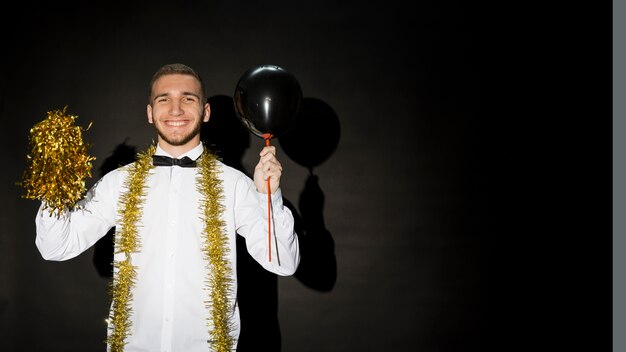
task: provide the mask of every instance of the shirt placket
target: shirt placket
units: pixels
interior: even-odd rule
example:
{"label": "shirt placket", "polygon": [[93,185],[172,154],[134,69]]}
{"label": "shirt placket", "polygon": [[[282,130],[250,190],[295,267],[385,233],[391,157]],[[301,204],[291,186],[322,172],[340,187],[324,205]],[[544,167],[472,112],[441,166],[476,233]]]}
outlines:
{"label": "shirt placket", "polygon": [[168,214],[165,244],[166,262],[164,276],[164,283],[162,334],[162,339],[161,344],[163,352],[172,352],[173,335],[174,299],[176,255],[177,239],[179,228],[179,207],[180,197],[179,197],[181,181],[181,168],[175,167],[171,167],[169,192],[167,199]]}

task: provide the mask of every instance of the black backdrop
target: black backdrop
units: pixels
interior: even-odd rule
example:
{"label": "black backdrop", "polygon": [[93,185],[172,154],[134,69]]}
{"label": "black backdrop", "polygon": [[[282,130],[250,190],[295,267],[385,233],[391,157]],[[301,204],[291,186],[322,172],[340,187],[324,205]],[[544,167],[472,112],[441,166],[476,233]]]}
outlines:
{"label": "black backdrop", "polygon": [[293,351],[370,351],[560,350],[569,345],[605,351],[611,340],[611,225],[610,4],[584,8],[454,2],[388,2],[326,1],[308,2],[268,1],[251,4],[224,1],[136,2],[92,1],[17,5],[17,10],[3,14],[2,92],[3,150],[10,165],[3,167],[0,257],[1,350],[96,351],[104,349],[108,277],[97,247],[72,260],[56,263],[42,260],[34,245],[34,217],[38,203],[20,198],[21,190],[15,185],[25,167],[29,128],[53,109],[67,107],[81,126],[94,125],[83,135],[96,159],[91,185],[112,162],[129,156],[124,151],[144,148],[156,137],[145,115],[147,84],[152,73],[164,63],[183,62],[197,69],[206,80],[214,115],[202,134],[233,165],[250,171],[263,141],[234,125],[231,101],[237,80],[248,68],[264,64],[279,65],[296,75],[305,96],[300,127],[276,142],[284,166],[283,193],[298,216],[303,235],[303,266],[296,276],[284,278],[269,276],[241,259],[242,348]]}

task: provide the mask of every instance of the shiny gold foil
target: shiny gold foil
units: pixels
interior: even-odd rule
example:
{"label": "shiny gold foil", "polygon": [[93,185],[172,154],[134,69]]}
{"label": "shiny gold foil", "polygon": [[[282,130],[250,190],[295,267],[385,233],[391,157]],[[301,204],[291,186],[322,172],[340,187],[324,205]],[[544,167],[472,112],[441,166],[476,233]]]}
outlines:
{"label": "shiny gold foil", "polygon": [[145,183],[149,172],[153,167],[151,157],[157,148],[152,145],[145,153],[139,153],[137,161],[129,166],[129,175],[125,181],[124,187],[126,191],[120,196],[119,205],[119,214],[121,221],[120,228],[116,230],[115,239],[115,254],[124,254],[124,260],[114,260],[114,268],[116,272],[110,289],[112,298],[112,309],[109,317],[110,329],[107,339],[111,352],[120,352],[124,350],[126,339],[130,332],[131,322],[130,317],[132,313],[131,304],[133,294],[132,289],[136,279],[136,268],[132,263],[132,254],[140,250],[140,239],[138,233],[137,224],[141,219],[143,210],[142,206],[146,193],[146,187]]}
{"label": "shiny gold foil", "polygon": [[68,115],[67,106],[62,110],[53,110],[48,112],[46,118],[32,127],[29,132],[29,139],[30,151],[27,155],[27,167],[22,176],[22,182],[18,183],[24,190],[23,198],[43,201],[44,209],[48,209],[51,214],[59,215],[64,208],[73,209],[86,192],[85,180],[91,176],[92,162],[96,158],[87,154],[89,146],[83,142],[82,136],[83,128],[74,124],[78,116]]}
{"label": "shiny gold foil", "polygon": [[204,196],[202,212],[203,219],[206,225],[203,232],[204,248],[204,256],[208,263],[207,282],[210,294],[209,300],[205,302],[210,312],[209,323],[210,344],[213,351],[231,351],[234,347],[234,341],[230,333],[233,326],[229,318],[231,316],[229,298],[232,294],[233,280],[231,264],[228,260],[229,247],[225,229],[225,224],[221,216],[223,209],[221,202],[222,192],[221,180],[217,176],[217,168],[216,157],[205,149],[204,153],[200,161],[200,173],[197,182],[199,192]]}

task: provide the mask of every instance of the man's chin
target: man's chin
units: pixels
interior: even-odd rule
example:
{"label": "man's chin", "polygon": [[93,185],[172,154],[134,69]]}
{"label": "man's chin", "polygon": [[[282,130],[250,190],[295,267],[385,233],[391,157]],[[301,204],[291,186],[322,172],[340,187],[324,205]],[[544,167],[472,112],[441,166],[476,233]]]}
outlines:
{"label": "man's chin", "polygon": [[177,138],[170,137],[160,134],[161,140],[162,140],[170,145],[175,146],[181,146],[185,145],[190,142],[193,138],[193,136],[188,136]]}

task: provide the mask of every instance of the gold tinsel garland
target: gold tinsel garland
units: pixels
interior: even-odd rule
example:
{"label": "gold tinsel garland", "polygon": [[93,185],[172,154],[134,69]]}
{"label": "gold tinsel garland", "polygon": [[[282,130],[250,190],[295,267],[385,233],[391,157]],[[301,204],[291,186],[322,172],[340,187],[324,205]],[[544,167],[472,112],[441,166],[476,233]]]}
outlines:
{"label": "gold tinsel garland", "polygon": [[225,233],[225,225],[221,216],[223,209],[220,200],[222,193],[221,181],[216,174],[216,158],[205,149],[200,162],[200,173],[197,180],[198,190],[203,196],[202,218],[206,225],[203,232],[205,258],[208,262],[207,269],[207,284],[209,288],[210,298],[206,303],[210,313],[209,324],[213,324],[209,329],[211,348],[215,351],[231,351],[234,345],[234,341],[230,333],[232,326],[230,319],[230,306],[228,302],[232,289],[232,269],[227,258],[229,252],[228,239]]}
{"label": "gold tinsel garland", "polygon": [[137,224],[142,215],[142,207],[146,192],[145,182],[149,171],[152,167],[151,157],[154,153],[156,148],[152,146],[144,153],[139,153],[137,161],[129,167],[129,175],[124,184],[126,191],[120,198],[120,206],[118,211],[121,218],[120,230],[116,231],[115,242],[115,254],[124,253],[124,261],[114,261],[114,266],[117,272],[111,286],[111,292],[113,304],[109,321],[113,329],[106,339],[112,352],[124,351],[125,339],[130,333],[131,322],[129,318],[132,313],[130,304],[132,299],[132,288],[136,279],[136,267],[132,265],[132,253],[139,252],[140,240],[138,233]]}
{"label": "gold tinsel garland", "polygon": [[[202,195],[202,219],[205,224],[203,234],[204,246],[203,250],[207,265],[207,279],[206,283],[210,297],[205,303],[210,312],[210,317],[207,317],[211,349],[215,351],[230,351],[234,346],[234,341],[230,333],[232,326],[230,319],[229,298],[232,293],[232,269],[227,257],[229,250],[227,237],[224,229],[225,225],[221,217],[223,209],[220,201],[222,196],[221,180],[217,177],[216,157],[205,148],[203,155],[199,160],[200,171],[197,182],[198,188]],[[139,242],[137,224],[142,215],[142,205],[145,198],[145,181],[152,166],[152,156],[157,148],[152,145],[145,153],[140,153],[136,162],[129,170],[129,174],[125,186],[127,190],[120,198],[121,231],[116,235],[116,253],[125,253],[125,260],[114,263],[118,271],[111,288],[113,304],[112,314],[108,319],[113,327],[107,339],[111,352],[123,352],[126,338],[130,335],[130,303],[132,299],[132,290],[136,277],[136,269],[131,262],[131,253],[139,251]]]}
{"label": "gold tinsel garland", "polygon": [[48,209],[50,213],[59,215],[64,208],[72,209],[83,196],[86,190],[85,179],[91,176],[92,162],[96,158],[88,155],[87,150],[89,146],[82,142],[82,128],[74,124],[77,116],[67,115],[67,106],[62,110],[55,110],[47,112],[47,118],[33,126],[29,132],[30,152],[27,156],[27,167],[22,176],[22,182],[17,182],[25,191],[23,198],[43,201],[44,209]]}

